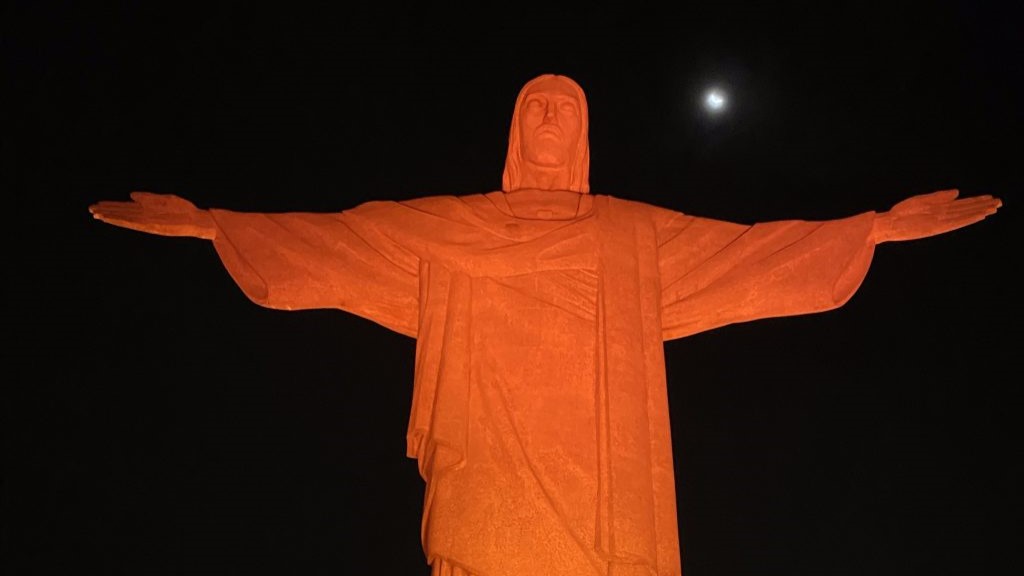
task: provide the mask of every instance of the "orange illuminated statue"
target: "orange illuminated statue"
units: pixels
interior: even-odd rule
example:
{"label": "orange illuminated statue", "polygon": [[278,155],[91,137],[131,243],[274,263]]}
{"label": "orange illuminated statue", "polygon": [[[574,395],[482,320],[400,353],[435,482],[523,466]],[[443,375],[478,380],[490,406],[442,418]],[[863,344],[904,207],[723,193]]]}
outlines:
{"label": "orange illuminated statue", "polygon": [[202,210],[178,196],[136,192],[128,202],[99,202],[89,209],[101,221],[149,233],[209,239],[237,285],[258,305],[287,310],[333,308],[357,314],[417,340],[413,405],[408,430],[408,455],[416,459],[426,484],[421,541],[434,575],[677,575],[681,573],[663,342],[737,322],[824,311],[842,306],[860,286],[878,243],[929,237],[978,222],[998,209],[1001,201],[988,195],[960,199],[955,189],[911,197],[886,212],[870,212],[831,221],[782,221],[745,225],[698,217],[606,195],[590,194],[587,102],[580,86],[565,76],[543,75],[526,83],[515,105],[501,190],[466,196],[436,196],[407,201],[372,201],[338,213],[247,213],[218,209]]}

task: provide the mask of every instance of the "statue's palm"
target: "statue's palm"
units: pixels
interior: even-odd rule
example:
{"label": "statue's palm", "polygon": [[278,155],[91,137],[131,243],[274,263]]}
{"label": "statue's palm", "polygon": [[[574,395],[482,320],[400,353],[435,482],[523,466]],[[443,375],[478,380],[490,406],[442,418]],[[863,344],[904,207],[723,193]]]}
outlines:
{"label": "statue's palm", "polygon": [[918,239],[951,231],[977,222],[994,213],[1001,205],[1001,200],[986,194],[958,200],[959,190],[945,190],[911,197],[898,203],[889,211],[879,215],[876,227],[878,241],[898,241]]}
{"label": "statue's palm", "polygon": [[168,236],[185,236],[212,239],[215,230],[209,213],[196,207],[192,202],[175,195],[144,192],[134,192],[130,194],[131,201],[103,201],[90,206],[90,211],[96,219],[115,225],[144,232]]}

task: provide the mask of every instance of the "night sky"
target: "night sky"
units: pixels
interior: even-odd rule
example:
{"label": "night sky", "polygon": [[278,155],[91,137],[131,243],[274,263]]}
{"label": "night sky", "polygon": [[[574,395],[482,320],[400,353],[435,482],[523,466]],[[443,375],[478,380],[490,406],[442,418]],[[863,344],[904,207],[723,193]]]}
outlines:
{"label": "night sky", "polygon": [[[1000,3],[963,2],[696,4],[664,10],[565,8],[549,3],[514,3],[456,13],[391,5],[356,12],[339,3],[261,8],[255,3],[210,3],[198,10],[176,4],[11,2],[3,8],[4,105],[2,186],[7,223],[1,560],[17,574],[429,574],[418,539],[424,484],[405,452],[415,341],[336,309],[285,313],[256,306],[241,294],[206,241],[147,235],[93,221],[86,207],[99,200],[126,200],[133,190],[180,194],[202,207],[264,212],[340,210],[373,200],[484,192],[499,189],[513,104],[521,84],[543,72],[565,73],[583,85],[590,105],[591,191],[743,224],[788,218],[821,220],[886,209],[908,196],[947,188],[1002,197],[1001,212],[976,225],[929,239],[880,246],[866,281],[846,306],[831,312],[732,325],[666,344],[684,569],[687,576],[993,574],[1001,560],[1019,565],[1020,500],[1020,402],[1011,398],[1020,380],[1018,249],[1018,199],[1024,184],[1022,19]],[[700,107],[700,92],[712,85],[730,93],[729,110],[712,118]]]}

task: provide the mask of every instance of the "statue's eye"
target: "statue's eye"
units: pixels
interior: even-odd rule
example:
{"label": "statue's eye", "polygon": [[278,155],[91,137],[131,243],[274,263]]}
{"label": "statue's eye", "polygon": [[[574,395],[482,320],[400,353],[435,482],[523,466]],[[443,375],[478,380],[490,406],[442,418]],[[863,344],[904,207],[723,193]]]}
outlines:
{"label": "statue's eye", "polygon": [[537,109],[545,107],[545,102],[539,98],[533,98],[527,101],[527,106],[532,109]]}
{"label": "statue's eye", "polygon": [[561,112],[567,113],[576,114],[577,110],[575,103],[567,101],[560,104],[559,108]]}

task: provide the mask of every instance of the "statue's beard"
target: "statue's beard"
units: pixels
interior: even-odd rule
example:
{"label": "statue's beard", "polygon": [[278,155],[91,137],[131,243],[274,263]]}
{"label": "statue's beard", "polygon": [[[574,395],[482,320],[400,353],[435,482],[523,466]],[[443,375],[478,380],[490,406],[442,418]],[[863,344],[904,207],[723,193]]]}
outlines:
{"label": "statue's beard", "polygon": [[523,158],[530,164],[549,170],[559,169],[570,170],[573,157],[572,151],[565,144],[563,139],[545,135],[545,137],[536,139],[523,151]]}

